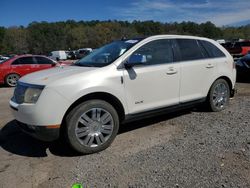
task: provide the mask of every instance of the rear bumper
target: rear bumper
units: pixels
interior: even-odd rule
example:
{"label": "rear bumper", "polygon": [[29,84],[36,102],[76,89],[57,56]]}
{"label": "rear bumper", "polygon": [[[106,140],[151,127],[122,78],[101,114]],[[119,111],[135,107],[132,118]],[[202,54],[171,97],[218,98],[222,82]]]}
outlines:
{"label": "rear bumper", "polygon": [[40,126],[28,125],[19,121],[16,120],[16,124],[26,133],[32,136],[33,137],[43,141],[53,141],[58,139],[60,134],[60,130],[59,126],[55,127],[57,126],[49,127],[51,126]]}

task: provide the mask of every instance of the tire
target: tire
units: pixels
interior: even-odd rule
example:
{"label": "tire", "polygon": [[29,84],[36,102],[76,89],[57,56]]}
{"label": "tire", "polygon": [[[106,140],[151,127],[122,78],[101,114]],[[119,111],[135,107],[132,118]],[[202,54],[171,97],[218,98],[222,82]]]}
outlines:
{"label": "tire", "polygon": [[83,154],[89,154],[99,152],[105,149],[110,146],[117,134],[119,129],[119,118],[117,113],[113,106],[106,102],[101,100],[89,100],[75,107],[66,117],[66,138],[73,149]]}
{"label": "tire", "polygon": [[10,74],[5,77],[5,84],[11,87],[15,87],[17,84],[18,79],[19,81],[20,76],[18,74],[14,73]]}
{"label": "tire", "polygon": [[229,105],[230,95],[230,89],[228,84],[226,80],[222,79],[219,79],[215,81],[211,87],[211,88],[208,95],[208,105],[211,111],[216,112],[222,111],[223,110]]}

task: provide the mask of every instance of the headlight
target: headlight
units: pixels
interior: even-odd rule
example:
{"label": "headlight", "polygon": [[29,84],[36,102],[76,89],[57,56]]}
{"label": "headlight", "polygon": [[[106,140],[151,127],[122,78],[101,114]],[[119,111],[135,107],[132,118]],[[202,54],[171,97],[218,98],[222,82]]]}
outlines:
{"label": "headlight", "polygon": [[41,88],[37,88],[29,87],[31,88],[27,88],[25,92],[24,99],[24,103],[36,103],[42,91],[42,90]]}

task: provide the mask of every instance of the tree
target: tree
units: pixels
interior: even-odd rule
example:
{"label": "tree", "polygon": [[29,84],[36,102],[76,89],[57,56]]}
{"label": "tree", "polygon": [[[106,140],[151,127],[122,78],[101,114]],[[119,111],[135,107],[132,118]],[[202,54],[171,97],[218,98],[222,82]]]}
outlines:
{"label": "tree", "polygon": [[4,36],[2,40],[2,52],[4,53],[8,53],[12,54],[12,53],[16,54],[20,54],[27,53],[28,51],[27,37],[27,33],[26,29],[15,27],[11,27],[13,28],[8,28],[5,32]]}
{"label": "tree", "polygon": [[104,21],[95,20],[91,21],[81,21],[77,22],[73,20],[64,21],[51,23],[45,22],[33,22],[26,27],[14,27],[8,28],[0,27],[0,53],[22,53],[47,54],[51,51],[58,50],[76,49],[88,47],[94,48],[98,48],[104,44],[120,39],[124,37],[129,38],[148,36],[159,34],[182,34],[200,36],[216,39],[222,38],[227,39],[233,39],[237,38],[250,39],[250,25],[239,27],[226,27],[220,28],[215,26],[213,23],[209,22],[199,24],[194,22],[168,23],[164,23],[152,21],[132,21],[134,22],[112,20]]}

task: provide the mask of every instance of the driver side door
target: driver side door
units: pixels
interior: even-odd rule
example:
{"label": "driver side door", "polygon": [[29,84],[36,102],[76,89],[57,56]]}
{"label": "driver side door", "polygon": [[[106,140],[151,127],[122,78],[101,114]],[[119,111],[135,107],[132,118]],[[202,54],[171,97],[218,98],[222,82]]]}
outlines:
{"label": "driver side door", "polygon": [[178,63],[174,63],[174,59],[173,44],[171,40],[167,39],[161,39],[159,40],[152,41],[145,44],[134,52],[132,53],[130,57],[134,55],[141,55],[146,58],[145,62],[140,65],[136,65],[129,68],[124,69],[123,73],[124,75],[124,81],[125,91],[129,113],[132,114],[155,109],[169,106],[179,104],[180,71],[180,67]]}

